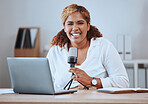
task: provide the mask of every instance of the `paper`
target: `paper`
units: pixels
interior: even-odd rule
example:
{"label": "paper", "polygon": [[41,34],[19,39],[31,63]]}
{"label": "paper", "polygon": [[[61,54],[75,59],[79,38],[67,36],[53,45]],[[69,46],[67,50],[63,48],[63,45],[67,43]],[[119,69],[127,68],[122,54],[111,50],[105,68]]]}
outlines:
{"label": "paper", "polygon": [[14,93],[13,89],[0,89],[0,94],[9,94]]}

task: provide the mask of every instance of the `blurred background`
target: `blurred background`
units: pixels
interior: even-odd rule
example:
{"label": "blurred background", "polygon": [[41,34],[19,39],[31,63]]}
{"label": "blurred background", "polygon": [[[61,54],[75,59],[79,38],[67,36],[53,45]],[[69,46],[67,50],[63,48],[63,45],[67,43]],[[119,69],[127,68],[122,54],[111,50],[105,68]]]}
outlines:
{"label": "blurred background", "polygon": [[[6,59],[8,57],[14,57],[15,44],[19,27],[40,27],[40,57],[45,57],[49,49],[50,42],[55,35],[63,28],[61,18],[61,14],[64,7],[72,4],[76,4],[81,5],[85,7],[89,10],[91,17],[91,24],[97,27],[103,35],[103,36],[109,40],[114,44],[117,49],[123,45],[125,41],[123,37],[124,42],[122,43],[119,43],[121,39],[118,38],[118,36],[129,36],[128,41],[130,53],[131,55],[129,59],[131,60],[140,59],[148,59],[148,21],[148,0],[0,0],[0,87],[3,88],[11,87],[11,83]],[[142,71],[140,75],[145,75]],[[133,83],[135,82],[130,81]]]}

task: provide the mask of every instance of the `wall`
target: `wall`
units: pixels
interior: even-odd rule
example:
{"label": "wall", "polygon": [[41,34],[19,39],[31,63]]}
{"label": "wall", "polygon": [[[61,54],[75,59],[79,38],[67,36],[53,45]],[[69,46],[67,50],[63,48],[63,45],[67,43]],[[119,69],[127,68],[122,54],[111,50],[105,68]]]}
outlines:
{"label": "wall", "polygon": [[25,27],[36,26],[40,27],[41,31],[41,52],[43,56],[43,51],[46,45],[49,44],[54,35],[63,28],[62,25],[61,18],[60,20],[61,13],[64,7],[70,4],[75,3],[82,5],[83,5],[90,11],[91,17],[91,24],[94,25],[99,28],[104,37],[110,40],[116,47],[116,37],[118,34],[122,34],[131,35],[132,37],[132,43],[133,59],[140,59],[138,58],[148,59],[148,48],[144,47],[148,43],[147,38],[148,40],[148,20],[147,22],[148,14],[148,0],[0,0],[0,43],[1,41],[0,48],[0,87],[10,87],[10,81],[7,64],[6,59],[6,57],[11,56],[13,56],[14,52],[14,47],[17,31],[19,27]]}

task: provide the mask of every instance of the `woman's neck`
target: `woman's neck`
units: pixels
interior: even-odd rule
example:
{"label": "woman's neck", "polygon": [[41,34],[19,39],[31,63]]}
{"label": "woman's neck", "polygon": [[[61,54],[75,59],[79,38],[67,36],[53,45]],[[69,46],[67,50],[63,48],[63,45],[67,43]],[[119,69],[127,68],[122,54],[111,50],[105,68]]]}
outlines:
{"label": "woman's neck", "polygon": [[85,49],[85,48],[89,47],[90,43],[87,39],[86,41],[79,43],[80,44],[72,43],[70,44],[69,49],[71,47],[75,47],[81,50],[81,49]]}

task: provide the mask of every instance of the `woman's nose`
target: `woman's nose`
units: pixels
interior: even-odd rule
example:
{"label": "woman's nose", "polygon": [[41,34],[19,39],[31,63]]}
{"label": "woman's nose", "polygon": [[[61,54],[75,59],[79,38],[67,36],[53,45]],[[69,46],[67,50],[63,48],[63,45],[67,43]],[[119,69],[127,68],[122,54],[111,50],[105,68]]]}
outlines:
{"label": "woman's nose", "polygon": [[75,31],[79,29],[78,25],[74,24],[73,26],[73,30],[75,30]]}

